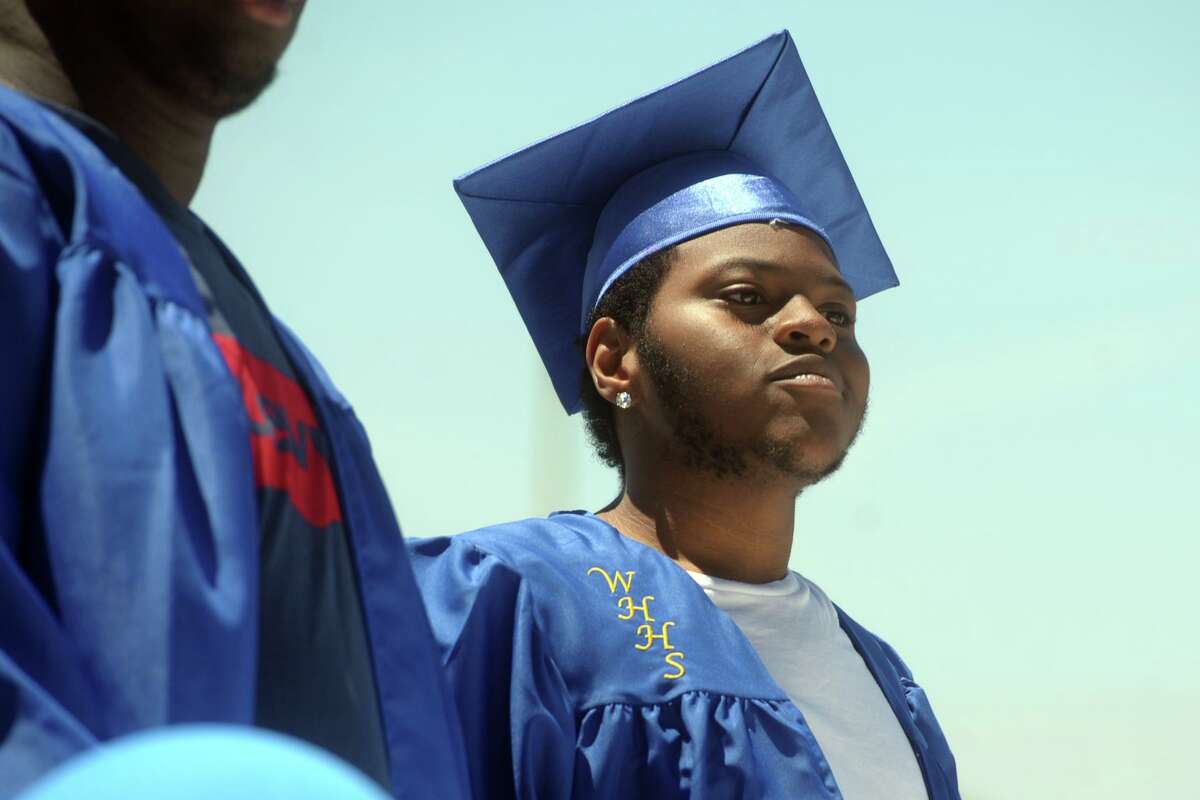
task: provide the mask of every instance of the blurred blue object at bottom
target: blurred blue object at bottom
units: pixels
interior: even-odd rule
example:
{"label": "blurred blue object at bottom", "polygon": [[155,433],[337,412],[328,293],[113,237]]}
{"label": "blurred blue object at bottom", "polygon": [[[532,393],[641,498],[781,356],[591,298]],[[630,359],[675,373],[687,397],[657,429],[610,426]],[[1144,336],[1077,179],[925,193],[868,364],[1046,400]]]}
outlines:
{"label": "blurred blue object at bottom", "polygon": [[19,800],[136,800],[140,798],[161,798],[165,800],[246,800],[278,797],[293,800],[386,800],[387,796],[364,776],[330,754],[298,740],[257,729],[230,726],[198,725],[174,727],[123,737],[69,761],[19,795]]}

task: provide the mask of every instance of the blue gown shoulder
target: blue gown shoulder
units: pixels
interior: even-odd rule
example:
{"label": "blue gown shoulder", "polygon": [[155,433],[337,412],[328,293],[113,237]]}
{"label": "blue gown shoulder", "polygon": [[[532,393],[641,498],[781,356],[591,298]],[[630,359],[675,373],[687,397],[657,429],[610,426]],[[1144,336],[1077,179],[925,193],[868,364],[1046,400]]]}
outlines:
{"label": "blue gown shoulder", "polygon": [[626,538],[594,516],[572,513],[490,527],[446,538],[409,541],[410,554],[459,709],[477,797],[767,797],[838,798],[835,780],[802,716],[773,681],[744,637],[678,566],[654,550]]}
{"label": "blue gown shoulder", "polygon": [[623,536],[594,515],[565,513],[485,528],[444,539],[418,540],[413,546],[414,563],[425,592],[495,591],[494,583],[520,595],[538,636],[548,641],[576,704],[583,708],[608,703],[661,703],[691,690],[781,702],[787,698],[762,669],[731,672],[723,667],[734,657],[743,664],[761,666],[757,656],[731,621],[710,602],[701,589],[680,567],[654,550]]}

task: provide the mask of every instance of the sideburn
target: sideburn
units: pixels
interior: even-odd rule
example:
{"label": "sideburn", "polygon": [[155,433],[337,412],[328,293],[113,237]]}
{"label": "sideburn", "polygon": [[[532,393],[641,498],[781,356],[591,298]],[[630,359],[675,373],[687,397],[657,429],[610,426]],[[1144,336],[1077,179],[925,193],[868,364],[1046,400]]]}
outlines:
{"label": "sideburn", "polygon": [[702,407],[706,391],[703,381],[668,350],[664,343],[651,333],[647,324],[637,344],[639,361],[649,378],[672,426],[673,446],[670,453],[687,468],[709,473],[720,480],[742,480],[752,475],[752,467],[762,465],[775,472],[798,479],[806,484],[816,483],[836,471],[844,461],[846,451],[827,468],[819,471],[804,468],[797,461],[793,448],[784,442],[763,438],[744,444],[735,444],[724,440],[711,420],[694,410]]}
{"label": "sideburn", "polygon": [[745,449],[722,442],[713,425],[695,410],[704,394],[704,387],[700,379],[669,352],[661,341],[650,332],[647,325],[638,343],[639,362],[650,379],[671,423],[676,447],[674,451],[687,468],[710,473],[722,480],[742,479],[749,472]]}

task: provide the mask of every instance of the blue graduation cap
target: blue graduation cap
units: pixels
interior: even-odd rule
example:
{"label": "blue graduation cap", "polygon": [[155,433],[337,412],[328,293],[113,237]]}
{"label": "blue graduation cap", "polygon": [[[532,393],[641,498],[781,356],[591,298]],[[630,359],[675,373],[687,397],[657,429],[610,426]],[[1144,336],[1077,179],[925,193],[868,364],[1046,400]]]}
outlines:
{"label": "blue graduation cap", "polygon": [[579,377],[583,364],[577,342],[588,317],[612,283],[643,258],[681,242],[734,224],[778,219],[813,229],[829,243],[842,273],[859,299],[899,283],[816,97],[789,33],[785,30],[684,79],[460,177],[453,184],[505,280],[568,414],[580,410]]}

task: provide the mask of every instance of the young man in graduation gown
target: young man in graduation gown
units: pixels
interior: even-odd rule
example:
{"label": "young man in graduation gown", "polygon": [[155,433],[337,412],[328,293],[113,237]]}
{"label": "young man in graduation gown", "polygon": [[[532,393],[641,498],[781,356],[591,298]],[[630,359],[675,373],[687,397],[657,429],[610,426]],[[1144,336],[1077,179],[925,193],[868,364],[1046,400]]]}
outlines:
{"label": "young man in graduation gown", "polygon": [[463,771],[434,646],[388,499],[353,410],[298,339],[273,317],[243,267],[187,205],[198,187],[216,122],[249,104],[269,82],[302,10],[298,0],[225,0],[196,2],[0,0],[0,376],[0,789],[5,797],[93,745],[154,726],[203,721],[263,726],[314,743],[404,797],[454,797]]}
{"label": "young man in graduation gown", "polygon": [[604,798],[646,797],[937,800],[958,799],[954,760],[923,691],[893,649],[852,620],[813,583],[788,569],[797,494],[837,468],[859,429],[867,403],[868,365],[854,334],[858,301],[897,282],[786,31],[682,81],[465,176],[455,186],[504,277],[568,414],[582,410],[602,456],[622,472],[621,496],[600,513],[569,512],[408,544],[461,715],[475,797]]}

